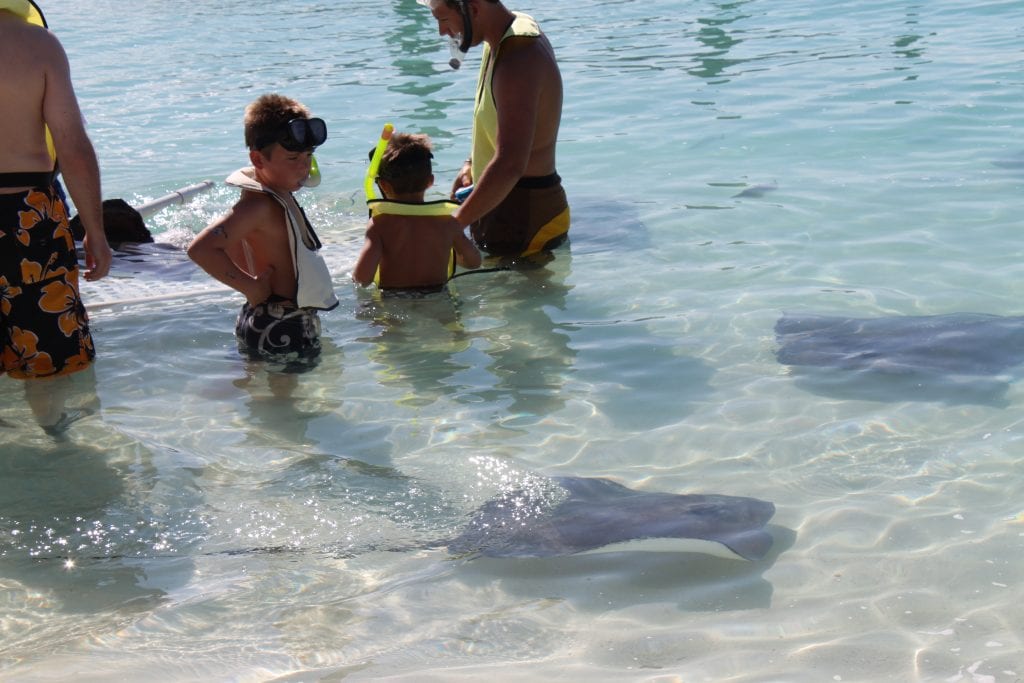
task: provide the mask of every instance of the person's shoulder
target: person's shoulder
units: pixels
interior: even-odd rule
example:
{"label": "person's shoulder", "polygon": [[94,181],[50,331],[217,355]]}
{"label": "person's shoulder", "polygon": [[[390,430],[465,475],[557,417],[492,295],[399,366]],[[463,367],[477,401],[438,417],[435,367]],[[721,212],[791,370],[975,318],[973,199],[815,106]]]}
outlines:
{"label": "person's shoulder", "polygon": [[494,73],[502,78],[522,80],[530,82],[537,82],[537,73],[549,73],[558,67],[543,35],[539,36],[513,36],[508,38],[502,43],[500,56]]}
{"label": "person's shoulder", "polygon": [[258,211],[265,211],[274,208],[281,208],[280,203],[267,193],[255,190],[243,189],[238,200],[233,207],[237,210]]}
{"label": "person's shoulder", "polygon": [[23,22],[17,21],[4,24],[2,28],[4,41],[10,41],[17,45],[32,49],[37,60],[52,54],[57,55],[64,55],[64,48],[56,35],[47,28],[30,24]]}
{"label": "person's shoulder", "polygon": [[24,24],[23,28],[25,39],[31,42],[33,49],[40,51],[42,54],[36,57],[50,54],[64,57],[65,52],[64,48],[60,40],[50,29],[33,25]]}
{"label": "person's shoulder", "polygon": [[284,209],[276,200],[266,193],[255,191],[243,190],[238,200],[232,208],[232,214],[237,218],[261,224],[283,223],[284,215]]}

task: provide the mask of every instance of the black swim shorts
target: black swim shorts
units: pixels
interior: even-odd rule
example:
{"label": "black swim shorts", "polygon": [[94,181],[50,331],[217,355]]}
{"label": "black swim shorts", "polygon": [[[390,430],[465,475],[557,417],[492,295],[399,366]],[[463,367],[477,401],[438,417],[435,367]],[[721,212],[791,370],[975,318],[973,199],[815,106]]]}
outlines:
{"label": "black swim shorts", "polygon": [[317,358],[321,350],[320,335],[321,330],[319,317],[314,309],[299,308],[292,302],[273,299],[258,305],[244,304],[237,318],[235,332],[243,351],[254,359],[288,363],[309,361]]}
{"label": "black swim shorts", "polygon": [[472,238],[481,249],[494,256],[525,256],[555,248],[566,240],[570,224],[570,210],[559,174],[534,178],[522,178],[503,201],[492,211],[470,227]]}

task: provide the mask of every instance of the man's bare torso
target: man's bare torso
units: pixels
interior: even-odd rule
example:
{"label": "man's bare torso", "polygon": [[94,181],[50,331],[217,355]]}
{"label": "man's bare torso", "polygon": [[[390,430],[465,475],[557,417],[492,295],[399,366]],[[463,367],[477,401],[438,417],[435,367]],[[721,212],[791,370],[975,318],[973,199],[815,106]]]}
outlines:
{"label": "man's bare torso", "polygon": [[52,170],[53,165],[46,143],[43,109],[48,67],[57,57],[55,40],[45,29],[27,25],[19,18],[7,12],[0,11],[0,64],[4,65],[0,73],[0,139],[0,173],[29,172],[43,172]]}
{"label": "man's bare torso", "polygon": [[563,102],[563,85],[554,50],[546,36],[542,35],[536,38],[528,37],[515,37],[507,39],[501,44],[495,66],[494,87],[500,87],[502,76],[502,58],[514,51],[533,52],[531,62],[538,67],[530,71],[530,78],[541,81],[531,148],[528,161],[523,175],[527,177],[547,176],[556,171],[556,148]]}

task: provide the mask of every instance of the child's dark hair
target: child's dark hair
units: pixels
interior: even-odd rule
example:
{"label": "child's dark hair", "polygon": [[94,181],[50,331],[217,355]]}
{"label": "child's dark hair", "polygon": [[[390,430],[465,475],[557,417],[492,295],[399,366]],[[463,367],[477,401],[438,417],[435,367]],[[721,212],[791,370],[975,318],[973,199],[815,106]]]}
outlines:
{"label": "child's dark hair", "polygon": [[244,118],[244,133],[246,146],[251,150],[267,147],[275,141],[282,127],[290,120],[296,118],[310,118],[310,111],[306,106],[291,98],[275,93],[270,93],[261,96],[246,108]]}
{"label": "child's dark hair", "polygon": [[396,193],[405,194],[425,191],[432,183],[432,146],[427,135],[418,134],[395,133],[391,138],[382,156],[377,177],[389,181]]}

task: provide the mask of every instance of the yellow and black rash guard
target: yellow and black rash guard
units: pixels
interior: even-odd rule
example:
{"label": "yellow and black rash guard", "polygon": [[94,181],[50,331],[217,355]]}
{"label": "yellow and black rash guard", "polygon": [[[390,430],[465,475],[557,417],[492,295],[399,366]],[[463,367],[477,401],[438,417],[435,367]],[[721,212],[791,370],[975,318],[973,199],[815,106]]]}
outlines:
{"label": "yellow and black rash guard", "polygon": [[[497,54],[492,55],[489,44],[484,43],[474,110],[472,137],[472,175],[474,182],[478,179],[495,155],[498,120],[498,114],[492,91],[492,81],[494,66],[500,52],[500,42]],[[502,37],[502,41],[511,37],[538,37],[542,35],[539,25],[531,16],[521,13],[515,13],[515,19]]]}
{"label": "yellow and black rash guard", "polygon": [[47,25],[44,17],[41,11],[35,3],[28,0],[0,0],[0,10],[7,10],[31,24],[45,28]]}

